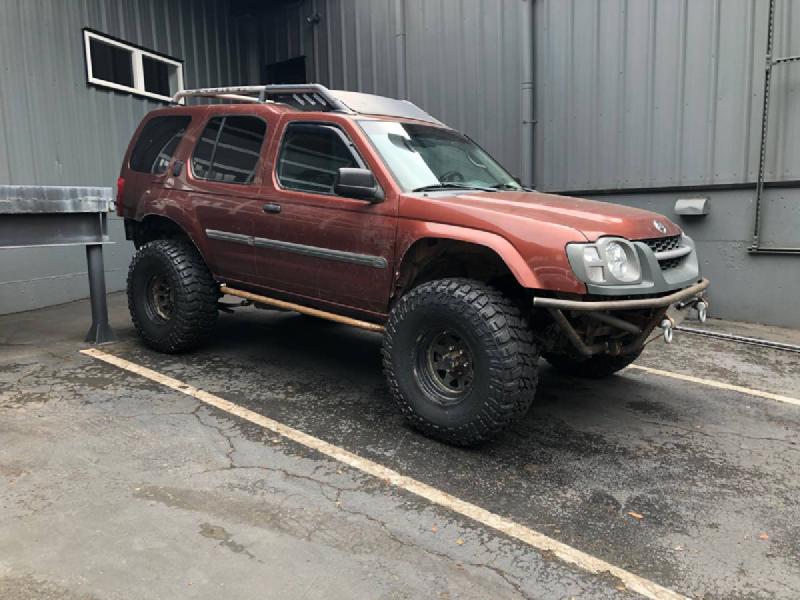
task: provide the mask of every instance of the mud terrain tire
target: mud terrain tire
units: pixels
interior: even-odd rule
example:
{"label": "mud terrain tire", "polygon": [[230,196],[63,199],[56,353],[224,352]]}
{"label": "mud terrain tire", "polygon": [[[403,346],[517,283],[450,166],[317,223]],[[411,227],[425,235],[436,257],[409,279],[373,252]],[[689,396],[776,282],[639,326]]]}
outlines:
{"label": "mud terrain tire", "polygon": [[178,240],[154,240],[140,247],[130,264],[127,282],[128,305],[134,326],[146,345],[161,352],[178,353],[196,348],[208,339],[212,333],[218,316],[217,301],[219,297],[219,288],[196,248],[189,242]]}
{"label": "mud terrain tire", "polygon": [[383,353],[384,370],[391,393],[402,413],[414,427],[430,437],[458,446],[472,446],[494,438],[527,412],[533,400],[536,388],[538,351],[529,328],[516,306],[498,291],[480,282],[467,279],[442,279],[423,284],[404,295],[391,310],[384,334]]}
{"label": "mud terrain tire", "polygon": [[559,354],[547,354],[543,356],[554,369],[564,374],[577,377],[591,379],[599,379],[607,377],[623,369],[635,361],[640,356],[641,350],[635,353],[617,356],[599,355],[585,359],[575,358]]}

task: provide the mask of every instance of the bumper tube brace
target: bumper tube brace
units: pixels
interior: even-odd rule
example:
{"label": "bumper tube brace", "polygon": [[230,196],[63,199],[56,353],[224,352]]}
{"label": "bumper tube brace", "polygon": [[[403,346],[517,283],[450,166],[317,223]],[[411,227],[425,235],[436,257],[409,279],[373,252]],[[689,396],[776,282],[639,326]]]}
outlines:
{"label": "bumper tube brace", "polygon": [[543,297],[534,297],[533,302],[534,307],[551,308],[563,310],[584,311],[602,311],[648,309],[667,307],[678,302],[697,296],[709,286],[709,280],[704,277],[702,280],[691,286],[668,295],[652,298],[603,301],[592,301],[572,300]]}

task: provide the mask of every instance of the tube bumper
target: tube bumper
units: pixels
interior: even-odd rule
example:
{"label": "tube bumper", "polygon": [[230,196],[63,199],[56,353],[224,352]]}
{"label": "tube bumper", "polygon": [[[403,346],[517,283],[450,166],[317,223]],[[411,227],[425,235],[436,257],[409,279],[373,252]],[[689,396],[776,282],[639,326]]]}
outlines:
{"label": "tube bumper", "polygon": [[649,309],[666,307],[695,297],[701,294],[709,285],[708,279],[703,278],[698,283],[668,295],[653,298],[593,301],[571,300],[543,297],[534,297],[533,302],[534,307],[581,311],[603,311]]}
{"label": "tube bumper", "polygon": [[[700,304],[707,306],[702,294],[710,282],[705,278],[692,285],[664,296],[649,298],[592,301],[570,300],[554,298],[533,298],[534,307],[546,310],[574,349],[581,355],[587,358],[597,354],[624,355],[641,350],[653,330],[660,325],[664,333],[665,341],[671,342],[673,326],[682,321],[689,309]],[[599,341],[590,333],[587,338],[585,327],[586,322],[598,322],[618,333]],[[645,313],[646,322],[632,316],[630,311],[640,311]],[[627,315],[614,316],[612,311],[628,311]],[[582,322],[584,326],[576,328],[576,322]]]}

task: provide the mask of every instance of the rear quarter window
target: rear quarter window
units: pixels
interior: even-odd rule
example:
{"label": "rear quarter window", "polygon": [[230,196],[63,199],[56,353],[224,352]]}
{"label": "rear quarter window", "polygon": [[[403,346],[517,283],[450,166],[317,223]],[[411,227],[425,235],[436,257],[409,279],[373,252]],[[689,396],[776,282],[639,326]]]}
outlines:
{"label": "rear quarter window", "polygon": [[160,174],[165,172],[191,120],[191,116],[166,116],[162,117],[156,117],[147,122],[137,140],[131,154],[129,166],[132,170],[145,173]]}

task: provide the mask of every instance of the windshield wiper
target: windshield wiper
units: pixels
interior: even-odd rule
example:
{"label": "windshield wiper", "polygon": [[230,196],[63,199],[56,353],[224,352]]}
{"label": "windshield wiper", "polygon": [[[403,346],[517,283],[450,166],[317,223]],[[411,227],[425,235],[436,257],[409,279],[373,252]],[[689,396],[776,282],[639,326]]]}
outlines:
{"label": "windshield wiper", "polygon": [[501,183],[493,186],[492,185],[493,189],[500,190],[527,191],[525,192],[534,191],[530,188],[527,188],[517,184],[505,183]]}
{"label": "windshield wiper", "polygon": [[486,191],[492,192],[497,190],[493,188],[482,186],[473,185],[455,182],[442,182],[440,183],[432,184],[412,189],[411,192],[419,192],[450,189],[462,189]]}

